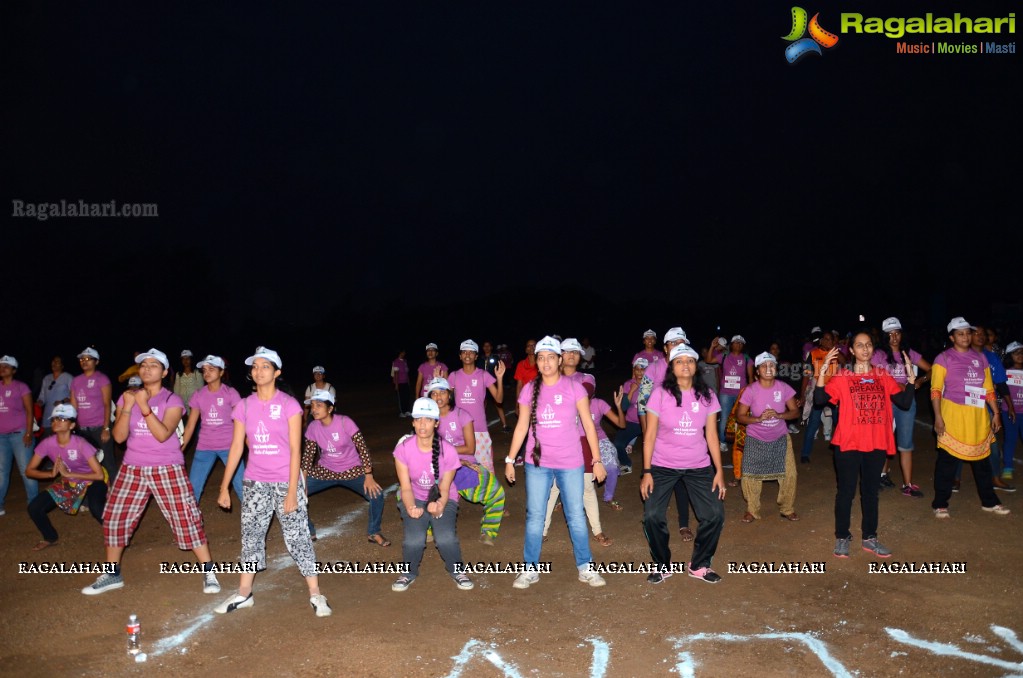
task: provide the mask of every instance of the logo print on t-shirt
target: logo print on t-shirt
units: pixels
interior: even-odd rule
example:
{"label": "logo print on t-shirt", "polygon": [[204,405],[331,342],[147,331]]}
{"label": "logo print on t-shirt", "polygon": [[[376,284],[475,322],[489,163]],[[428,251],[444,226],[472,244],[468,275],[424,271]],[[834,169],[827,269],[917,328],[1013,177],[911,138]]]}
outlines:
{"label": "logo print on t-shirt", "polygon": [[433,485],[433,478],[432,474],[425,470],[424,470],[417,481],[420,487],[428,488]]}
{"label": "logo print on t-shirt", "polygon": [[547,404],[541,414],[541,418],[545,421],[549,421],[553,420],[556,415],[553,409],[550,404]]}
{"label": "logo print on t-shirt", "polygon": [[95,380],[93,379],[88,379],[87,382],[87,387],[91,389],[95,387]]}
{"label": "logo print on t-shirt", "polygon": [[691,403],[691,409],[693,413],[698,413],[699,411],[699,401],[695,401]]}
{"label": "logo print on t-shirt", "polygon": [[[688,413],[683,412],[682,416],[680,418],[679,423],[679,427],[684,429],[692,427],[693,422],[691,418]],[[694,405],[698,405],[695,402]]]}
{"label": "logo print on t-shirt", "polygon": [[451,421],[450,423],[449,421],[449,426],[450,430],[454,431],[457,429],[457,425],[455,421]]}
{"label": "logo print on t-shirt", "polygon": [[219,414],[217,410],[212,404],[208,412],[208,420],[218,420]]}
{"label": "logo print on t-shirt", "polygon": [[973,369],[972,368],[968,368],[967,373],[967,377],[970,379],[975,379],[978,377],[978,373]]}
{"label": "logo print on t-shirt", "polygon": [[76,396],[77,401],[84,406],[87,406],[87,397],[83,389],[80,389]]}
{"label": "logo print on t-shirt", "polygon": [[475,387],[478,385],[478,380],[474,378],[475,379],[471,379],[471,384],[474,388]]}
{"label": "logo print on t-shirt", "polygon": [[253,436],[257,443],[268,443],[270,438],[270,433],[261,419],[257,426],[256,431]]}
{"label": "logo print on t-shirt", "polygon": [[775,403],[777,403],[781,402],[781,392],[779,391],[774,391],[773,394],[773,399]]}
{"label": "logo print on t-shirt", "polygon": [[67,454],[68,460],[73,461],[78,458],[78,450],[74,449],[68,449]]}
{"label": "logo print on t-shirt", "polygon": [[12,391],[10,390],[6,390],[5,393],[5,397],[9,398],[12,394]]}
{"label": "logo print on t-shirt", "polygon": [[337,432],[332,432],[331,436],[333,441],[339,441],[339,433]]}
{"label": "logo print on t-shirt", "polygon": [[555,404],[560,405],[563,403],[563,397],[561,394],[557,394],[554,396],[554,400]]}
{"label": "logo print on t-shirt", "polygon": [[219,406],[223,406],[224,404],[224,400],[221,396],[216,399],[218,407]]}
{"label": "logo print on t-shirt", "polygon": [[473,393],[470,387],[467,385],[462,395],[464,400],[469,401],[473,399]]}

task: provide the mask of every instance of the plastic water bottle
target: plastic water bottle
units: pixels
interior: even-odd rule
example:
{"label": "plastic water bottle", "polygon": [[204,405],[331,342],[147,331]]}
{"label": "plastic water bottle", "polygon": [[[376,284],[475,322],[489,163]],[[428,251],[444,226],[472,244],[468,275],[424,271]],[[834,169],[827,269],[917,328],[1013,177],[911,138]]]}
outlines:
{"label": "plastic water bottle", "polygon": [[127,635],[127,652],[129,656],[134,657],[140,653],[141,649],[141,636],[140,624],[135,614],[131,614],[128,621],[126,629]]}

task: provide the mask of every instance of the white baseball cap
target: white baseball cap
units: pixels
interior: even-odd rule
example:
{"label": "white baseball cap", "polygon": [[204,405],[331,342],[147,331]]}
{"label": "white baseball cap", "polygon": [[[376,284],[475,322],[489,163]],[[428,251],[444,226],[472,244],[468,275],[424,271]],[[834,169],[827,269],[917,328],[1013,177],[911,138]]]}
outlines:
{"label": "white baseball cap", "polygon": [[723,337],[719,337],[717,340],[717,344],[723,348],[727,347],[728,343]]}
{"label": "white baseball cap", "polygon": [[65,403],[55,406],[51,413],[51,419],[59,418],[70,419],[77,419],[77,410],[70,404]]}
{"label": "white baseball cap", "polygon": [[960,316],[961,317],[955,317],[947,324],[947,331],[950,333],[956,330],[963,329],[977,329],[970,324],[966,319]]}
{"label": "white baseball cap", "polygon": [[180,357],[193,357],[193,352],[187,349],[186,349],[181,351]]}
{"label": "white baseball cap", "polygon": [[754,361],[755,367],[759,367],[765,362],[773,362],[777,363],[777,358],[772,354],[768,352],[763,352],[755,357]]}
{"label": "white baseball cap", "polygon": [[730,341],[732,343],[738,342],[743,344],[744,345],[747,343],[743,336],[737,334],[732,337]]}
{"label": "white baseball cap", "polygon": [[1014,341],[1007,346],[1005,350],[1006,354],[1010,354],[1015,351],[1023,348],[1023,343],[1018,342]]}
{"label": "white baseball cap", "polygon": [[207,365],[223,369],[225,368],[225,361],[220,357],[212,354],[207,356],[195,366],[200,369]]}
{"label": "white baseball cap", "polygon": [[262,358],[267,360],[273,364],[280,370],[282,367],[282,362],[278,353],[271,349],[259,345],[256,349],[255,353],[244,361],[245,365],[251,366],[257,358]]}
{"label": "white baseball cap", "polygon": [[91,357],[99,361],[99,354],[94,348],[88,347],[76,356],[80,359],[84,357]]}
{"label": "white baseball cap", "polygon": [[312,373],[316,373],[325,374],[325,368],[322,366],[314,366],[312,369]]}
{"label": "white baseball cap", "polygon": [[651,329],[647,329],[643,334],[643,338],[649,337],[653,337],[656,341],[657,336],[656,332]]}
{"label": "white baseball cap", "polygon": [[140,377],[136,375],[129,377],[128,382],[128,387],[142,387],[142,382]]}
{"label": "white baseball cap", "polygon": [[13,356],[5,355],[0,358],[0,364],[6,364],[16,369],[18,368],[18,362]]}
{"label": "white baseball cap", "polygon": [[649,366],[649,362],[646,358],[638,357],[633,363],[633,367],[640,367],[645,369]]}
{"label": "white baseball cap", "polygon": [[163,365],[165,369],[169,369],[169,362],[166,354],[159,350],[154,348],[152,348],[147,351],[142,353],[135,357],[135,364],[141,364],[146,359],[155,359]]}
{"label": "white baseball cap", "polygon": [[435,390],[451,390],[451,387],[447,379],[442,377],[434,377],[428,384],[425,392],[430,393]]}
{"label": "white baseball cap", "polygon": [[329,390],[316,389],[309,398],[303,402],[308,406],[313,401],[321,401],[333,405],[335,401],[334,397]]}
{"label": "white baseball cap", "polygon": [[477,343],[471,339],[467,339],[461,343],[459,347],[459,351],[470,351],[478,353],[479,351],[479,347]]}
{"label": "white baseball cap", "polygon": [[577,352],[582,353],[583,349],[579,341],[574,338],[567,338],[561,342],[562,353],[569,352]]}
{"label": "white baseball cap", "polygon": [[699,360],[699,354],[693,349],[683,342],[674,347],[671,351],[669,357],[669,362],[673,362],[676,358],[683,357],[690,357],[695,360]]}
{"label": "white baseball cap", "polygon": [[432,343],[428,343],[425,347],[425,350],[438,350],[438,346],[436,343],[430,342]]}
{"label": "white baseball cap", "polygon": [[882,331],[886,333],[902,329],[901,323],[897,317],[890,317],[885,319],[882,323]]}
{"label": "white baseball cap", "polygon": [[411,412],[412,419],[423,418],[428,418],[436,420],[440,420],[439,408],[435,401],[430,398],[422,397],[416,400],[413,404]]}
{"label": "white baseball cap", "polygon": [[556,353],[558,355],[562,354],[561,342],[551,336],[546,336],[537,342],[533,353],[537,354],[542,351],[547,351]]}
{"label": "white baseball cap", "polygon": [[666,332],[663,340],[665,344],[670,342],[681,341],[687,345],[690,343],[684,330],[680,327],[673,327]]}

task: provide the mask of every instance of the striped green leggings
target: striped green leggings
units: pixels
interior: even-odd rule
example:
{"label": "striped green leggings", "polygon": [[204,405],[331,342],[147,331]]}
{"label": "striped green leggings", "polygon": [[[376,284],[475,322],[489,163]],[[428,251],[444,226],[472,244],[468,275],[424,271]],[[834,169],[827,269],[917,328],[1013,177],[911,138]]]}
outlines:
{"label": "striped green leggings", "polygon": [[479,484],[475,487],[459,491],[458,494],[468,502],[484,505],[484,514],[481,523],[481,532],[486,534],[493,538],[497,537],[503,516],[505,500],[505,492],[498,479],[485,468],[480,466],[479,474],[480,478]]}

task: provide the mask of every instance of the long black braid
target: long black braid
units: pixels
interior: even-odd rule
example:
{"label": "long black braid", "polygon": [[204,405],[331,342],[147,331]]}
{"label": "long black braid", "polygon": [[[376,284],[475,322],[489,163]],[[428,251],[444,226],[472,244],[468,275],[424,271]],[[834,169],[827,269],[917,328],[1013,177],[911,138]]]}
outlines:
{"label": "long black braid", "polygon": [[536,413],[539,393],[542,385],[542,376],[538,373],[532,384],[533,388],[530,416],[530,426],[534,441],[534,447],[532,451],[532,459],[535,467],[540,467],[541,449],[540,442],[537,436],[536,427]]}
{"label": "long black braid", "polygon": [[439,485],[440,476],[439,471],[440,439],[439,431],[435,431],[432,440],[432,466],[436,484]]}

